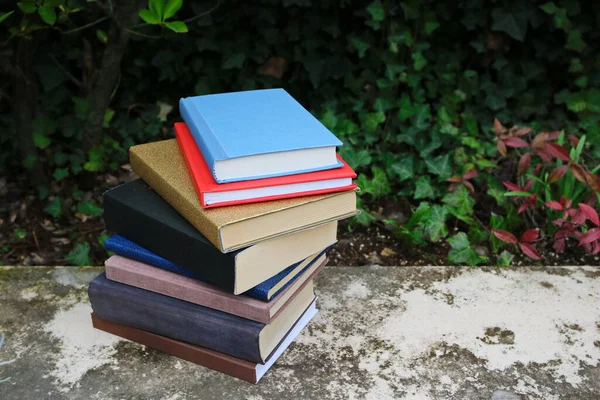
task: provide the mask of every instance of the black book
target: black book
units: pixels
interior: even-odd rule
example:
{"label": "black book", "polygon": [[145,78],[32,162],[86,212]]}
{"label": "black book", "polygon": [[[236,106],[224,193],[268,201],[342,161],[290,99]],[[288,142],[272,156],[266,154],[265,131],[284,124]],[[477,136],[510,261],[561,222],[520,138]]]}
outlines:
{"label": "black book", "polygon": [[224,254],[208,240],[160,196],[143,181],[139,179],[110,190],[104,194],[104,220],[107,229],[124,237],[170,261],[193,272],[206,281],[235,294],[241,294],[275,275],[291,265],[301,261],[335,243],[337,226],[336,222],[327,223],[313,228],[260,242],[244,249]]}

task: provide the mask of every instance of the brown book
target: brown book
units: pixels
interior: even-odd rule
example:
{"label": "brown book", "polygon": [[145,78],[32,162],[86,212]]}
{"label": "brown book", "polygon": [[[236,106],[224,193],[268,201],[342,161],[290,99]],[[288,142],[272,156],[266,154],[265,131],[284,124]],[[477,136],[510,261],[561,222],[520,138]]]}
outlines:
{"label": "brown book", "polygon": [[326,257],[323,253],[307,270],[273,299],[269,302],[262,301],[243,295],[234,295],[207,283],[146,264],[120,256],[111,256],[105,263],[105,271],[108,279],[207,307],[263,323],[268,324],[283,311],[293,298],[307,286],[326,263]]}
{"label": "brown book", "polygon": [[257,383],[276,361],[314,316],[318,312],[314,301],[280,343],[266,364],[257,364],[202,347],[190,344],[117,323],[111,322],[101,319],[92,313],[92,323],[95,328],[121,337],[172,355],[177,357],[251,383]]}
{"label": "brown book", "polygon": [[212,209],[203,209],[199,201],[184,160],[175,139],[162,141],[133,146],[130,150],[130,162],[134,171],[155,190],[212,243],[223,252],[228,252],[255,244],[264,240],[291,233],[352,216],[356,214],[356,192],[351,191],[250,204]]}

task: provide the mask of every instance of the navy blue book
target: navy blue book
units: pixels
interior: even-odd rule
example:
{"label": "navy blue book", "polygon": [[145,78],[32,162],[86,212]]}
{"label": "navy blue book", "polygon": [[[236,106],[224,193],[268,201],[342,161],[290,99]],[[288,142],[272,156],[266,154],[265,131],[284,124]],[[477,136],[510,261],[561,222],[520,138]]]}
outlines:
{"label": "navy blue book", "polygon": [[[119,235],[113,235],[105,241],[105,249],[121,256],[128,258],[185,276],[205,282],[199,275],[174,263]],[[242,294],[263,301],[268,302],[274,298],[313,265],[316,260],[329,249],[327,248],[318,254],[313,255],[302,261],[294,264],[251,289]]]}
{"label": "navy blue book", "polygon": [[315,297],[312,281],[303,289],[296,296],[284,310],[268,324],[258,322],[227,313],[110,280],[103,273],[89,283],[88,293],[94,314],[104,320],[117,323],[210,349],[252,362],[263,364],[268,361],[274,351],[290,330],[314,301]]}
{"label": "navy blue book", "polygon": [[336,147],[343,145],[340,140],[283,89],[257,90],[181,98],[179,105],[181,114],[216,181],[220,183],[242,181],[297,174],[337,168],[343,166],[336,156]]}

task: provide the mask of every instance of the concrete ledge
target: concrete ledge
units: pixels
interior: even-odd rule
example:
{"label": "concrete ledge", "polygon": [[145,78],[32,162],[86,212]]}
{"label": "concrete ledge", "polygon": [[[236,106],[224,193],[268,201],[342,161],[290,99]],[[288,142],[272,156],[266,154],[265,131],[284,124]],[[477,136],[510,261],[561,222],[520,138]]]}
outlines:
{"label": "concrete ledge", "polygon": [[0,399],[238,399],[364,399],[560,399],[565,398],[600,399],[600,269],[594,267],[548,268],[356,267],[327,267],[317,279],[320,313],[260,383],[255,386],[92,329],[86,291],[88,283],[102,268],[44,267],[0,267],[0,332],[6,332],[6,340],[0,352],[0,362],[15,359],[12,363],[0,367],[0,380],[10,376],[10,380],[0,384]]}

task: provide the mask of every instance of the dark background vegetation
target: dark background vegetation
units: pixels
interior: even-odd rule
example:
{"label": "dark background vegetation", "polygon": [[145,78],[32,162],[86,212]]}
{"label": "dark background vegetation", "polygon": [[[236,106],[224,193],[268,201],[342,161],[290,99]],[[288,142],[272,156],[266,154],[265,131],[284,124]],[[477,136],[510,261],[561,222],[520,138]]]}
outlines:
{"label": "dark background vegetation", "polygon": [[[341,244],[334,252],[337,262],[412,262],[466,264],[511,262],[512,254],[501,251],[500,243],[489,238],[489,227],[517,230],[530,227],[532,220],[517,215],[513,199],[504,196],[503,180],[515,180],[517,158],[498,155],[493,127],[495,116],[506,126],[529,125],[536,131],[557,130],[587,138],[581,164],[594,169],[600,158],[600,61],[599,44],[600,3],[573,0],[541,1],[338,1],[332,0],[188,1],[167,21],[142,21],[137,12],[166,2],[124,1],[43,1],[0,2],[1,12],[13,12],[0,23],[1,40],[0,123],[0,195],[0,252],[3,264],[98,264],[104,260],[101,192],[132,177],[127,170],[127,151],[130,145],[173,137],[172,122],[179,119],[177,104],[179,97],[282,86],[312,112],[345,143],[339,152],[359,173],[361,215],[342,226]],[[556,261],[547,242],[538,245],[552,262],[598,262],[575,249]],[[476,169],[473,194],[462,183],[450,192],[446,179]],[[174,20],[185,22],[188,33],[179,25],[167,25]],[[433,243],[415,252],[413,245]]]}

